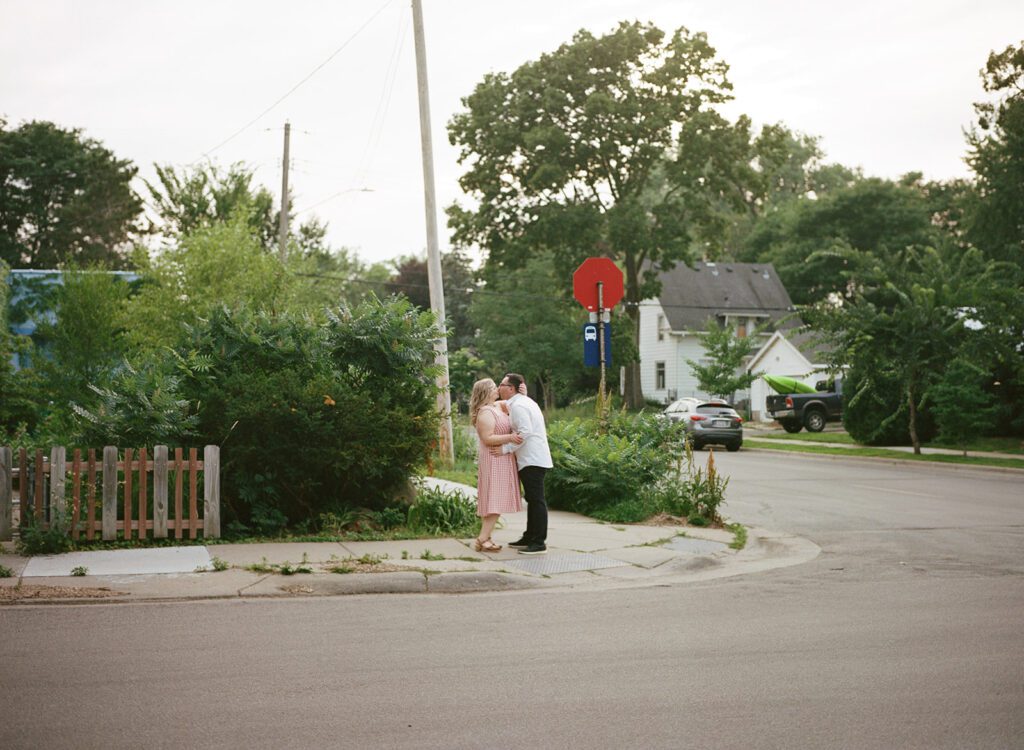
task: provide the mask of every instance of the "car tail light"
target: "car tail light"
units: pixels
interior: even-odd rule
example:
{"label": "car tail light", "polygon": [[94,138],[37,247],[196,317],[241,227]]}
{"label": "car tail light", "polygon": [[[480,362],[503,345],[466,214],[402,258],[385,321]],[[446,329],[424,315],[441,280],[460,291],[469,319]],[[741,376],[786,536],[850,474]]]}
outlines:
{"label": "car tail light", "polygon": [[696,414],[690,416],[690,420],[695,422],[702,421],[707,419],[707,417],[702,415],[696,415]]}
{"label": "car tail light", "polygon": [[736,417],[736,423],[738,424],[742,424],[744,420],[743,421],[742,417]]}
{"label": "car tail light", "polygon": [[793,401],[791,397],[787,395],[785,402],[787,408],[793,408]]}

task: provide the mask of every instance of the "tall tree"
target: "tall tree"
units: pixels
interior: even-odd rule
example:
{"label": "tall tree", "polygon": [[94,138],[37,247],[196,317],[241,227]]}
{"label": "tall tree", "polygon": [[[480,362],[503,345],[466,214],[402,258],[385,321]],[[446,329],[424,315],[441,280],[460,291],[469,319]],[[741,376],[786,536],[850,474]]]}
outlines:
{"label": "tall tree", "polygon": [[581,310],[559,293],[560,282],[554,274],[551,256],[530,258],[523,270],[503,274],[474,295],[471,316],[479,330],[474,343],[478,352],[496,378],[508,370],[519,372],[532,383],[537,383],[542,391],[536,397],[547,408],[553,407],[559,390],[573,382],[580,369],[580,346]]}
{"label": "tall tree", "polygon": [[[477,285],[475,274],[465,254],[456,250],[442,255],[441,262],[447,322],[448,346],[453,351],[470,345],[474,339],[475,329],[469,315],[472,295]],[[394,263],[395,270],[385,287],[392,294],[403,294],[420,309],[430,310],[429,279],[426,259],[418,256],[399,257]]]}
{"label": "tall tree", "polygon": [[[650,24],[621,23],[613,32],[599,38],[582,29],[570,42],[511,73],[489,74],[463,102],[465,109],[449,122],[449,140],[460,149],[460,162],[468,167],[459,184],[477,203],[477,209],[449,208],[449,220],[458,246],[480,246],[488,252],[488,274],[522,267],[531,254],[551,250],[566,290],[571,271],[585,256],[604,255],[620,262],[626,277],[626,305],[635,331],[639,323],[639,302],[657,292],[656,270],[689,258],[691,215],[680,194],[652,190],[681,125],[707,108],[730,98],[725,63],[718,60],[705,35],[680,28],[670,36]],[[630,406],[642,405],[638,361],[627,364],[626,395]]]}
{"label": "tall tree", "polygon": [[858,173],[839,165],[822,163],[823,154],[816,138],[794,132],[781,123],[766,125],[755,133],[749,117],[742,115],[732,124],[716,111],[703,111],[682,125],[676,157],[666,168],[670,188],[684,194],[698,225],[697,252],[708,259],[736,258],[755,223],[769,212],[801,197],[819,197],[836,188],[852,185],[859,177]]}
{"label": "tall tree", "polygon": [[745,372],[743,365],[752,352],[755,340],[749,336],[737,337],[734,325],[720,326],[716,320],[710,320],[701,341],[709,362],[705,364],[691,360],[687,360],[698,380],[699,387],[710,395],[725,398],[732,401],[736,391],[747,389],[762,374]]}
{"label": "tall tree", "polygon": [[820,198],[799,198],[770,213],[755,225],[746,242],[742,260],[773,263],[793,301],[798,304],[813,303],[833,295],[845,296],[851,292],[848,283],[851,275],[910,246],[935,244],[941,240],[940,230],[933,221],[933,213],[924,193],[915,185],[873,178],[858,181],[851,186],[833,189]]}
{"label": "tall tree", "polygon": [[64,129],[50,122],[30,121],[13,130],[7,128],[7,122],[0,117],[0,258],[15,268],[54,268],[69,262],[81,264],[101,263],[111,267],[124,267],[130,238],[138,229],[136,223],[143,205],[129,184],[137,170],[129,161],[119,159],[98,141],[84,137],[79,129]]}
{"label": "tall tree", "polygon": [[986,307],[988,297],[1004,284],[998,264],[986,260],[979,251],[948,246],[940,251],[932,248],[907,248],[894,254],[884,262],[877,262],[849,277],[854,291],[850,299],[820,303],[804,312],[814,328],[826,334],[832,348],[832,364],[837,367],[849,365],[877,376],[858,379],[858,392],[845,394],[852,399],[867,399],[876,379],[895,385],[906,408],[892,411],[886,419],[893,420],[905,412],[910,440],[916,453],[920,453],[919,414],[929,391],[948,361],[956,356],[970,329],[965,325],[966,312]]}
{"label": "tall tree", "polygon": [[991,257],[1024,266],[1024,42],[1001,51],[991,53],[981,74],[985,91],[995,96],[995,100],[976,104],[977,124],[968,133],[969,152],[966,160],[976,174],[978,188],[975,201],[968,212],[968,237]]}
{"label": "tall tree", "polygon": [[225,172],[212,164],[193,169],[154,165],[157,176],[156,182],[144,181],[159,222],[150,221],[150,231],[176,238],[191,234],[201,228],[226,221],[240,210],[244,211],[250,228],[267,250],[276,247],[278,228],[273,196],[265,187],[253,185],[254,171],[241,163],[234,163]]}

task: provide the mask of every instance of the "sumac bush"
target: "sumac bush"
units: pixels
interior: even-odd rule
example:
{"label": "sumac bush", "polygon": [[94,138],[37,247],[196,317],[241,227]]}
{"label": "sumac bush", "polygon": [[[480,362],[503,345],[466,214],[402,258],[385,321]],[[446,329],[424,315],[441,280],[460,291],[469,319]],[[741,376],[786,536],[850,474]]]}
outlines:
{"label": "sumac bush", "polygon": [[181,390],[198,408],[199,422],[196,428],[202,441],[222,445],[222,496],[228,524],[264,533],[351,508],[383,508],[403,487],[415,467],[423,462],[438,431],[433,343],[437,331],[430,313],[422,313],[403,300],[380,301],[374,297],[355,308],[329,310],[326,324],[301,315],[221,309],[190,328],[188,344],[176,353],[184,374]]}

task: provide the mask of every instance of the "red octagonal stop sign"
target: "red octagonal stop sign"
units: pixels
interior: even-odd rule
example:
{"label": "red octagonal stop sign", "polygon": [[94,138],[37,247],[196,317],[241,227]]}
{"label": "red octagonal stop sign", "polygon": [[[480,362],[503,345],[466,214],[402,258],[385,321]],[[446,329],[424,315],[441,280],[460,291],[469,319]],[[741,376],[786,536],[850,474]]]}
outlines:
{"label": "red octagonal stop sign", "polygon": [[592,257],[586,259],[573,274],[573,288],[575,299],[590,312],[598,312],[598,282],[603,283],[603,309],[611,309],[622,299],[624,292],[623,274],[611,259],[603,257]]}

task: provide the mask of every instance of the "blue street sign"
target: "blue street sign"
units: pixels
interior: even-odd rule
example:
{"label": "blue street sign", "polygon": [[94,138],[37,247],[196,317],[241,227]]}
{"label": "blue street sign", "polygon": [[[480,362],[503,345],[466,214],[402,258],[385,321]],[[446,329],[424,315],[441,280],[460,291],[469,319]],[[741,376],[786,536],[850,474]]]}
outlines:
{"label": "blue street sign", "polygon": [[[591,367],[597,367],[600,363],[600,356],[598,336],[598,323],[588,323],[583,326],[584,366]],[[605,343],[605,367],[611,366],[612,361],[611,352],[611,324],[607,321],[604,325]]]}

